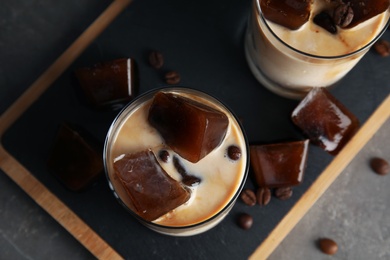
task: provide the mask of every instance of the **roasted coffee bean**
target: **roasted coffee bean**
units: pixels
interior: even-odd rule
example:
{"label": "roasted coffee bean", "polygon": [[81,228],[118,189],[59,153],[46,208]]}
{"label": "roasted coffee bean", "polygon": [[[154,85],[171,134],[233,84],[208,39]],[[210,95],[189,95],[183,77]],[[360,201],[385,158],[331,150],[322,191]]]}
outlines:
{"label": "roasted coffee bean", "polygon": [[337,243],[333,240],[328,238],[322,238],[318,240],[318,245],[320,249],[324,254],[333,255],[338,251],[338,247]]}
{"label": "roasted coffee bean", "polygon": [[201,183],[201,179],[191,174],[189,174],[185,168],[180,161],[180,160],[178,157],[174,156],[173,158],[173,162],[174,166],[178,172],[182,177],[182,183],[190,187],[194,187],[200,184]]}
{"label": "roasted coffee bean", "polygon": [[278,199],[283,200],[289,199],[292,195],[293,192],[291,187],[280,187],[275,189],[275,195]]}
{"label": "roasted coffee bean", "polygon": [[337,28],[332,18],[328,13],[323,11],[315,16],[313,20],[314,23],[323,28],[329,32],[333,34],[336,34],[337,32]]}
{"label": "roasted coffee bean", "polygon": [[160,52],[156,51],[151,51],[149,55],[149,63],[153,68],[158,69],[162,67],[164,62],[163,57],[163,56]]}
{"label": "roasted coffee bean", "polygon": [[168,151],[166,150],[161,150],[159,153],[159,157],[161,160],[162,161],[166,163],[170,160],[170,155]]}
{"label": "roasted coffee bean", "polygon": [[351,23],[354,16],[354,13],[352,8],[347,4],[342,3],[337,7],[335,9],[333,13],[333,17],[334,23],[342,28],[344,28],[346,27]]}
{"label": "roasted coffee bean", "polygon": [[239,159],[240,159],[241,155],[241,149],[238,147],[233,145],[228,147],[228,157],[233,160],[235,161]]}
{"label": "roasted coffee bean", "polygon": [[184,178],[183,176],[182,183],[187,186],[192,187],[198,186],[201,182],[201,179],[195,176],[191,175],[186,175]]}
{"label": "roasted coffee bean", "polygon": [[380,56],[385,57],[390,55],[390,42],[382,39],[380,39],[374,44],[374,48],[375,50]]}
{"label": "roasted coffee bean", "polygon": [[245,230],[246,230],[250,229],[253,224],[253,217],[250,215],[246,213],[242,213],[238,216],[237,220],[238,226]]}
{"label": "roasted coffee bean", "polygon": [[256,203],[256,194],[250,189],[244,189],[241,193],[240,197],[245,204],[249,206],[254,206]]}
{"label": "roasted coffee bean", "polygon": [[174,71],[170,71],[165,74],[165,80],[167,84],[174,85],[180,83],[180,74],[178,72]]}
{"label": "roasted coffee bean", "polygon": [[390,165],[385,159],[377,157],[370,159],[370,165],[373,171],[378,174],[384,176],[382,175],[387,175],[390,171]]}
{"label": "roasted coffee bean", "polygon": [[271,197],[271,193],[269,188],[265,188],[261,187],[257,189],[256,194],[257,202],[260,206],[264,206],[268,204],[270,201]]}

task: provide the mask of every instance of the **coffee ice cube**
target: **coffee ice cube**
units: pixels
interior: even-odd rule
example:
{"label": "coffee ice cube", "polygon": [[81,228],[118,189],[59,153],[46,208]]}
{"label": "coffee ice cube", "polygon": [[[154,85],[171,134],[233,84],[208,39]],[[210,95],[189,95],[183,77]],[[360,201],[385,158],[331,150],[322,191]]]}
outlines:
{"label": "coffee ice cube", "polygon": [[91,184],[103,173],[102,146],[89,132],[77,126],[66,123],[62,123],[59,128],[52,147],[48,160],[47,165],[49,172],[53,174],[64,186],[73,191],[80,191],[85,189]]}
{"label": "coffee ice cube", "polygon": [[299,104],[292,113],[292,120],[314,144],[318,145],[331,154],[336,155],[354,135],[359,126],[359,122],[355,115],[354,115],[329,92],[324,88],[313,88]]}
{"label": "coffee ice cube", "polygon": [[229,123],[227,116],[222,112],[211,107],[188,98],[173,94],[161,92],[158,92],[154,97],[153,101],[149,110],[148,120],[153,127],[157,129],[169,147],[185,159],[193,163],[196,163],[220,145],[225,137]]}
{"label": "coffee ice cube", "polygon": [[265,18],[268,20],[288,28],[292,30],[296,30],[300,28],[304,24],[307,22],[310,16],[311,4],[311,0],[260,0],[260,6]]}
{"label": "coffee ice cube", "polygon": [[250,145],[250,159],[256,182],[259,187],[267,188],[284,187],[296,186],[302,182],[306,165],[309,140],[305,140],[303,141],[298,141],[278,143],[273,144],[255,145]]}
{"label": "coffee ice cube", "polygon": [[105,62],[97,63],[89,67],[80,68],[75,71],[75,73],[80,85],[83,90],[89,104],[98,108],[127,102],[133,98],[135,94],[135,86],[136,82],[135,77],[135,64],[133,59],[126,58],[114,60]]}
{"label": "coffee ice cube", "polygon": [[115,175],[120,181],[130,199],[132,205],[128,205],[137,215],[147,221],[152,221],[175,209],[189,200],[190,196],[190,191],[179,182],[170,177],[160,165],[152,151],[148,150],[135,153],[122,155],[114,161],[114,165]]}
{"label": "coffee ice cube", "polygon": [[390,3],[388,0],[344,0],[344,3],[350,5],[353,11],[353,18],[351,22],[346,28],[352,28],[369,19],[388,10]]}

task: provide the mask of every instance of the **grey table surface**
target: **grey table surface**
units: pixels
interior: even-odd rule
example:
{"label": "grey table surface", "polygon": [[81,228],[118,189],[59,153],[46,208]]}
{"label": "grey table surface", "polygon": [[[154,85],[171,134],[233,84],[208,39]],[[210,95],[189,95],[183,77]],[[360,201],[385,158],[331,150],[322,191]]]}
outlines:
{"label": "grey table surface", "polygon": [[[390,119],[385,124],[356,157],[336,181],[272,254],[269,259],[390,259],[390,176],[378,176],[369,169],[368,162],[371,157],[378,156],[390,160]],[[110,1],[45,1],[3,0],[0,4],[0,109],[1,113],[47,68],[94,19],[107,5]],[[4,173],[0,172],[0,259],[93,259],[92,255],[31,199],[12,181]],[[332,238],[339,243],[339,251],[333,256],[324,255],[317,249],[315,241],[323,236]]]}

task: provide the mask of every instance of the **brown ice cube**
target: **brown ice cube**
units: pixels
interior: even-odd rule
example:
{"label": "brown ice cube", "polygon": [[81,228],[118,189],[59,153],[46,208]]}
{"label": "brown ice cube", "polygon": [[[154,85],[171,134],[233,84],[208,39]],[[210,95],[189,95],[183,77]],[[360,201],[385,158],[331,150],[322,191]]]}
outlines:
{"label": "brown ice cube", "polygon": [[157,129],[165,141],[168,146],[182,157],[192,163],[196,163],[212,151],[221,144],[226,134],[229,121],[227,117],[224,113],[204,104],[198,102],[184,97],[169,93],[158,92],[155,96],[150,108],[148,119],[151,125]]}
{"label": "brown ice cube", "polygon": [[354,115],[340,102],[324,88],[313,88],[294,110],[292,114],[292,120],[309,138],[314,144],[318,145],[331,154],[336,155],[352,137],[359,127],[359,122],[355,115]]}
{"label": "brown ice cube", "polygon": [[190,191],[179,182],[170,177],[160,165],[152,151],[149,150],[125,155],[114,162],[115,175],[118,177],[131,201],[132,205],[128,205],[134,212],[146,221],[152,221],[174,209],[188,201],[190,197]]}
{"label": "brown ice cube", "polygon": [[126,58],[110,61],[97,63],[89,67],[76,69],[75,73],[81,87],[82,88],[89,103],[95,107],[99,107],[110,106],[115,104],[127,102],[133,98],[135,94],[135,64],[133,60],[134,59]]}
{"label": "brown ice cube", "polygon": [[361,23],[375,16],[384,12],[388,9],[390,4],[389,0],[343,0],[344,4],[349,4],[353,11],[353,18],[351,22],[346,28],[352,28]]}
{"label": "brown ice cube", "polygon": [[80,191],[84,189],[99,177],[103,172],[102,149],[102,145],[87,132],[76,126],[64,123],[60,125],[60,126],[54,141],[49,158],[47,163],[48,169],[53,175],[69,189],[75,191]]}
{"label": "brown ice cube", "polygon": [[304,24],[307,22],[310,16],[311,4],[311,0],[260,0],[260,6],[265,18],[268,20],[288,28],[292,30],[296,30],[300,28]]}
{"label": "brown ice cube", "polygon": [[297,141],[271,144],[257,145],[250,145],[250,159],[256,182],[259,186],[264,188],[285,187],[296,186],[302,182],[306,165],[309,140],[302,141]]}

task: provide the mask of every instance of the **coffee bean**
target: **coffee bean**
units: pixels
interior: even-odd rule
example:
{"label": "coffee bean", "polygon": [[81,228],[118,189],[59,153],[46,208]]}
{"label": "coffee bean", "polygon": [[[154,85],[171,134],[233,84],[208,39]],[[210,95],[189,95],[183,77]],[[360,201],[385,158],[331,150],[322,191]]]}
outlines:
{"label": "coffee bean", "polygon": [[238,216],[237,220],[238,226],[245,230],[246,230],[250,229],[253,224],[253,217],[250,215],[246,213],[242,213]]}
{"label": "coffee bean", "polygon": [[328,238],[322,238],[318,240],[318,245],[320,249],[324,254],[333,255],[338,251],[338,247],[337,243],[333,240]]}
{"label": "coffee bean", "polygon": [[249,206],[254,206],[256,203],[256,196],[254,192],[250,189],[244,189],[241,193],[240,197],[245,204]]}
{"label": "coffee bean", "polygon": [[201,183],[201,179],[187,172],[186,168],[183,165],[180,161],[179,157],[175,156],[173,158],[173,164],[176,169],[181,176],[182,178],[182,183],[188,186],[193,187],[194,187],[200,184]]}
{"label": "coffee bean", "polygon": [[323,28],[329,32],[333,34],[336,34],[337,32],[337,28],[332,18],[327,12],[324,11],[318,14],[313,18],[313,22],[319,26]]}
{"label": "coffee bean", "polygon": [[258,187],[256,194],[257,202],[260,206],[264,206],[268,204],[270,201],[271,197],[271,193],[269,188],[264,188],[260,187],[259,189]]}
{"label": "coffee bean", "polygon": [[291,197],[293,192],[291,187],[279,187],[281,188],[276,188],[275,191],[275,195],[278,199],[282,200],[286,200],[290,198]]}
{"label": "coffee bean", "polygon": [[370,159],[370,165],[373,171],[378,174],[383,176],[388,174],[390,170],[390,165],[385,159],[377,157]]}
{"label": "coffee bean", "polygon": [[187,176],[183,177],[182,182],[185,185],[190,187],[194,187],[198,186],[201,182],[201,179],[195,176],[191,175],[185,175]]}
{"label": "coffee bean", "polygon": [[149,63],[153,68],[158,69],[162,67],[164,62],[163,57],[163,56],[160,52],[156,51],[151,51],[149,55]]}
{"label": "coffee bean", "polygon": [[239,159],[240,159],[241,155],[241,149],[238,147],[233,145],[228,147],[228,157],[233,160],[235,161]]}
{"label": "coffee bean", "polygon": [[348,26],[351,22],[354,16],[354,13],[352,8],[347,4],[346,4],[343,3],[338,6],[335,9],[333,13],[333,19],[336,25],[341,26],[339,27],[344,28]]}
{"label": "coffee bean", "polygon": [[374,48],[375,50],[380,56],[385,57],[390,55],[390,42],[382,39],[380,39],[374,44]]}
{"label": "coffee bean", "polygon": [[167,163],[169,161],[170,157],[170,156],[169,152],[165,150],[161,150],[159,153],[159,157],[163,162]]}
{"label": "coffee bean", "polygon": [[180,74],[178,72],[174,71],[170,71],[165,74],[165,80],[167,84],[174,85],[179,83],[181,79],[180,78]]}

